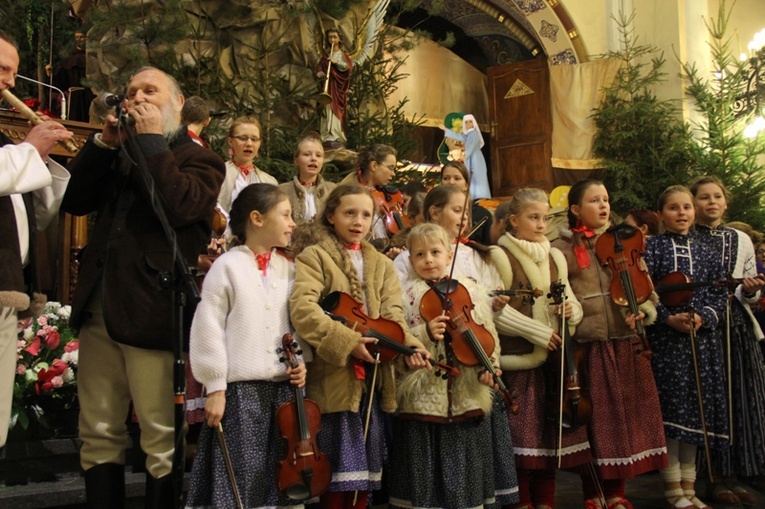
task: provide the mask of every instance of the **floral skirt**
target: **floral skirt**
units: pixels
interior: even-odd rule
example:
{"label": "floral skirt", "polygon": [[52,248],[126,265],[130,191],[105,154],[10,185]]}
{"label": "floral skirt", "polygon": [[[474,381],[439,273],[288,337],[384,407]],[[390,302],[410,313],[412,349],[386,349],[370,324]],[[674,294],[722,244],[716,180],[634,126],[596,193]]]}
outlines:
{"label": "floral skirt", "polygon": [[[735,297],[731,302],[731,342],[733,430],[732,443],[728,450],[713,450],[714,471],[724,476],[738,475],[748,477],[752,477],[765,474],[765,369],[762,352],[757,340],[749,316]],[[727,341],[723,340],[724,354]]]}
{"label": "floral skirt", "polygon": [[383,413],[379,404],[381,394],[376,394],[373,402],[367,439],[365,445],[364,430],[368,400],[366,394],[362,397],[358,412],[335,412],[322,415],[321,430],[317,440],[321,451],[325,454],[329,461],[333,477],[327,491],[333,492],[346,491],[372,491],[380,489],[381,485],[383,464],[386,458],[386,447],[384,430]]}
{"label": "floral skirt", "polygon": [[[550,363],[533,369],[504,372],[503,377],[507,385],[519,396],[518,400],[519,410],[518,414],[509,416],[517,467],[530,470],[545,469],[553,469],[558,467],[558,442],[559,430],[557,420],[557,408],[554,414],[547,407],[547,385],[555,383],[558,369],[554,374]],[[586,425],[574,429],[562,428],[561,468],[567,469],[589,462],[591,457]]]}
{"label": "floral skirt", "polygon": [[589,387],[592,404],[592,417],[588,429],[588,436],[599,474],[602,479],[627,479],[652,470],[667,467],[666,443],[660,404],[650,362],[635,350],[636,337],[586,343],[587,349],[587,371],[582,383]]}
{"label": "floral skirt", "polygon": [[456,423],[441,423],[398,419],[394,420],[389,485],[390,496],[389,507],[396,508],[458,509],[479,507],[498,508],[518,501],[518,489],[512,449],[512,443],[504,404],[501,398],[495,398],[494,408],[489,416],[474,418]]}
{"label": "floral skirt", "polygon": [[[226,408],[221,422],[229,451],[238,488],[244,508],[303,508],[303,505],[289,499],[278,491],[276,478],[278,463],[284,456],[280,430],[275,422],[275,414],[278,407],[293,397],[293,391],[289,382],[272,382],[255,381],[251,382],[235,382],[228,385],[226,392]],[[186,508],[205,508],[228,509],[236,506],[232,485],[228,475],[222,451],[218,443],[215,430],[204,425],[199,438],[197,452],[193,465]]]}

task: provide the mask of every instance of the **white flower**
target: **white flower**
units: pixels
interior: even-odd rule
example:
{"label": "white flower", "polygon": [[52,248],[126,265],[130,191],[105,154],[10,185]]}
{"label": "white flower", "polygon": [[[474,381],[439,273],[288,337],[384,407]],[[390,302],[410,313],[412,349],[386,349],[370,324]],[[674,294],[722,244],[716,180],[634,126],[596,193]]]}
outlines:
{"label": "white flower", "polygon": [[27,342],[31,340],[35,335],[33,328],[31,326],[29,327],[28,327],[24,330],[23,335],[24,338]]}
{"label": "white flower", "polygon": [[58,309],[56,313],[59,317],[67,320],[70,318],[71,312],[71,306],[69,305],[65,305]]}
{"label": "white flower", "polygon": [[59,302],[51,301],[50,301],[46,303],[45,309],[45,313],[48,314],[56,314],[58,311],[62,306]]}
{"label": "white flower", "polygon": [[49,324],[54,323],[61,318],[55,313],[46,313],[45,315]]}
{"label": "white flower", "polygon": [[24,374],[26,382],[29,383],[33,383],[37,381],[38,377],[38,376],[37,372],[33,369],[27,369]]}
{"label": "white flower", "polygon": [[71,368],[67,368],[63,373],[62,375],[61,375],[64,382],[64,383],[68,383],[74,380],[75,376],[74,372]]}
{"label": "white flower", "polygon": [[61,360],[66,363],[72,366],[77,366],[78,362],[78,350],[70,352],[66,352],[62,354]]}

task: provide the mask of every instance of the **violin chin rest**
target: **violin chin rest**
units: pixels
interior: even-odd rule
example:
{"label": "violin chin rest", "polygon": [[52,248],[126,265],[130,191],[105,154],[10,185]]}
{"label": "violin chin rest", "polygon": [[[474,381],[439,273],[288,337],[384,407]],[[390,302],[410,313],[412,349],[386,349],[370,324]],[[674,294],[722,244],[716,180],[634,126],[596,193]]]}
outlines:
{"label": "violin chin rest", "polygon": [[290,499],[298,501],[307,500],[310,496],[310,490],[305,485],[297,483],[287,488],[284,492]]}

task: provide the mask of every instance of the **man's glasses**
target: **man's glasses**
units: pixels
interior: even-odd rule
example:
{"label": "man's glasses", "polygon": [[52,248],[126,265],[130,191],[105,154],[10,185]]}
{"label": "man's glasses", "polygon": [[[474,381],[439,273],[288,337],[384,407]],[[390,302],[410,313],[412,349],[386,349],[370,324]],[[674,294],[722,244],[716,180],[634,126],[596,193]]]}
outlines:
{"label": "man's glasses", "polygon": [[233,136],[233,138],[243,142],[252,141],[253,143],[261,141],[261,138],[256,136],[241,135]]}

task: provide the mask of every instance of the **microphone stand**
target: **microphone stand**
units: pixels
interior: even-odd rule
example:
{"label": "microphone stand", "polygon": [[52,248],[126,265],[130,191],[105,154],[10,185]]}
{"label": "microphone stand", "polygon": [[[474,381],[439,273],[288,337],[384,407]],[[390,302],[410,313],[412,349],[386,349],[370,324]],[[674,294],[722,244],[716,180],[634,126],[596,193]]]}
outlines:
{"label": "microphone stand", "polygon": [[[67,120],[67,97],[65,93],[60,89],[50,84],[45,83],[19,74],[17,74],[16,77],[39,85],[47,87],[56,91],[60,94],[62,98],[61,103],[61,114],[60,118],[63,120]],[[52,105],[48,106],[52,109]]]}
{"label": "microphone stand", "polygon": [[[148,169],[145,157],[131,129],[123,129],[126,133],[128,152],[136,169],[138,179],[142,184],[157,218],[173,251],[175,271],[160,272],[157,280],[163,289],[171,289],[171,300],[173,312],[172,320],[173,326],[173,351],[174,365],[173,369],[174,391],[174,449],[171,475],[174,494],[174,508],[184,507],[183,484],[185,461],[184,434],[186,393],[185,372],[185,359],[183,353],[183,309],[188,304],[197,304],[201,299],[199,290],[183,255],[178,248],[175,231],[170,224],[160,198],[156,193],[154,180]],[[118,128],[128,122],[126,116],[120,109]]]}

